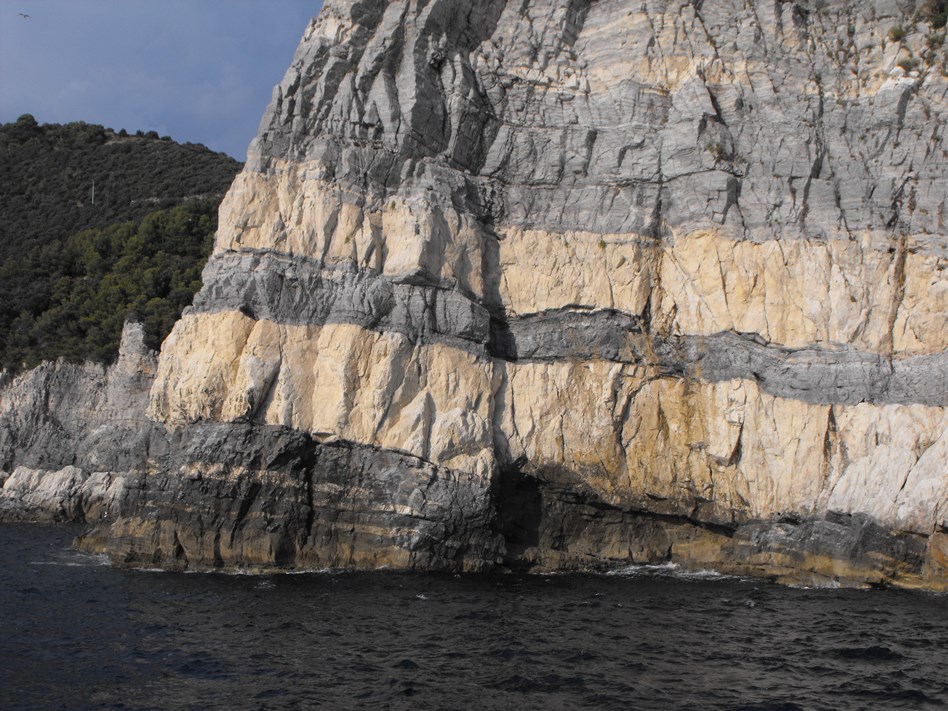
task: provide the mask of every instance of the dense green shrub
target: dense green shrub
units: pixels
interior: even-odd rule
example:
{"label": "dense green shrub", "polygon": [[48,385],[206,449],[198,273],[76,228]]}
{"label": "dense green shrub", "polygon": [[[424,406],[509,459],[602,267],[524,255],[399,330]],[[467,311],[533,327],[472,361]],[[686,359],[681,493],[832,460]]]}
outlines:
{"label": "dense green shrub", "polygon": [[[195,144],[180,144],[161,140],[155,132],[131,136],[96,125],[81,123],[40,125],[27,113],[15,122],[0,125],[0,215],[0,261],[12,253],[67,237],[81,230],[141,218],[154,210],[173,206],[190,196],[219,197],[225,193],[240,167],[239,163],[228,156]],[[95,201],[92,205],[93,182],[95,186]]]}
{"label": "dense green shrub", "polygon": [[61,125],[41,125],[27,113],[12,123],[0,125],[0,292],[0,367],[16,369],[54,358],[107,361],[115,358],[122,325],[127,316],[144,321],[149,344],[156,348],[200,285],[200,272],[212,245],[219,203],[240,167],[237,161],[199,145],[179,144],[139,131],[134,135],[80,122]]}
{"label": "dense green shrub", "polygon": [[156,349],[201,285],[201,270],[212,247],[219,199],[188,202],[170,209],[153,212],[141,220],[116,224],[105,228],[85,230],[66,239],[35,247],[24,254],[0,262],[0,367],[14,369],[32,366],[43,360],[63,357],[73,361],[90,360],[108,362],[115,358],[124,321],[130,317],[145,323],[147,344]]}

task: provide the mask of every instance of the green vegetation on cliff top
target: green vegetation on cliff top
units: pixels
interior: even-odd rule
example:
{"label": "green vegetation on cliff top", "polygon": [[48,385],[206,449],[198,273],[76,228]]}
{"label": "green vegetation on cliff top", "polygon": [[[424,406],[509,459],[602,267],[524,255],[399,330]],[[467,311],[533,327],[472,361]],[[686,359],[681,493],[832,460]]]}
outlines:
{"label": "green vegetation on cliff top", "polygon": [[219,203],[241,165],[235,160],[197,145],[180,145],[152,134],[130,135],[90,124],[40,125],[27,114],[14,123],[0,125],[0,296],[0,368],[17,369],[50,359],[112,361],[116,354],[122,325],[127,317],[143,321],[149,345],[156,348],[200,286],[200,273],[212,245]]}

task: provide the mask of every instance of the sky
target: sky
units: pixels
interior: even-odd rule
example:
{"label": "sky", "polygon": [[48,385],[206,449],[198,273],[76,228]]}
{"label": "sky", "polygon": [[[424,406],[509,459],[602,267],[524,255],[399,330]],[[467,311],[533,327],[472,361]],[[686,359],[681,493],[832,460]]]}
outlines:
{"label": "sky", "polygon": [[10,122],[29,112],[41,123],[85,122],[128,131],[156,131],[179,142],[201,143],[243,161],[275,86],[282,79],[310,18],[320,11],[322,0],[0,0],[0,122]]}

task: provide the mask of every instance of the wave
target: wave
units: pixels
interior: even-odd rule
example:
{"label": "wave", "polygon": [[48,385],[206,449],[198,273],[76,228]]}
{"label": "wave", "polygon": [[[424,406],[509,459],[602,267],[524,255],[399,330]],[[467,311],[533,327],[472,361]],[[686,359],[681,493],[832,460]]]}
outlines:
{"label": "wave", "polygon": [[69,550],[59,554],[57,558],[50,560],[31,561],[28,565],[35,566],[78,567],[102,567],[109,566],[111,562],[106,554],[91,554],[79,551]]}
{"label": "wave", "polygon": [[683,568],[676,563],[668,562],[660,564],[634,564],[611,570],[603,573],[608,576],[633,577],[672,577],[676,579],[695,580],[728,580],[743,579],[738,576],[726,574],[710,569],[691,570]]}

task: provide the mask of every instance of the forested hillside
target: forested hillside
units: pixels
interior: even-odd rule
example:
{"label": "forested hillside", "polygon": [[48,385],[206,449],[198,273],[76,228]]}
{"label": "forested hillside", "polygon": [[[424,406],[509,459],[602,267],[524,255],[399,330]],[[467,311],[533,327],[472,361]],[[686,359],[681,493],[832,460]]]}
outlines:
{"label": "forested hillside", "polygon": [[152,346],[159,344],[200,285],[200,272],[212,244],[218,205],[241,165],[237,161],[199,145],[175,143],[154,133],[133,135],[90,124],[40,125],[26,114],[15,122],[0,126],[0,298],[0,368],[16,369],[59,357],[108,361],[115,357],[123,320],[129,317],[142,319]]}

